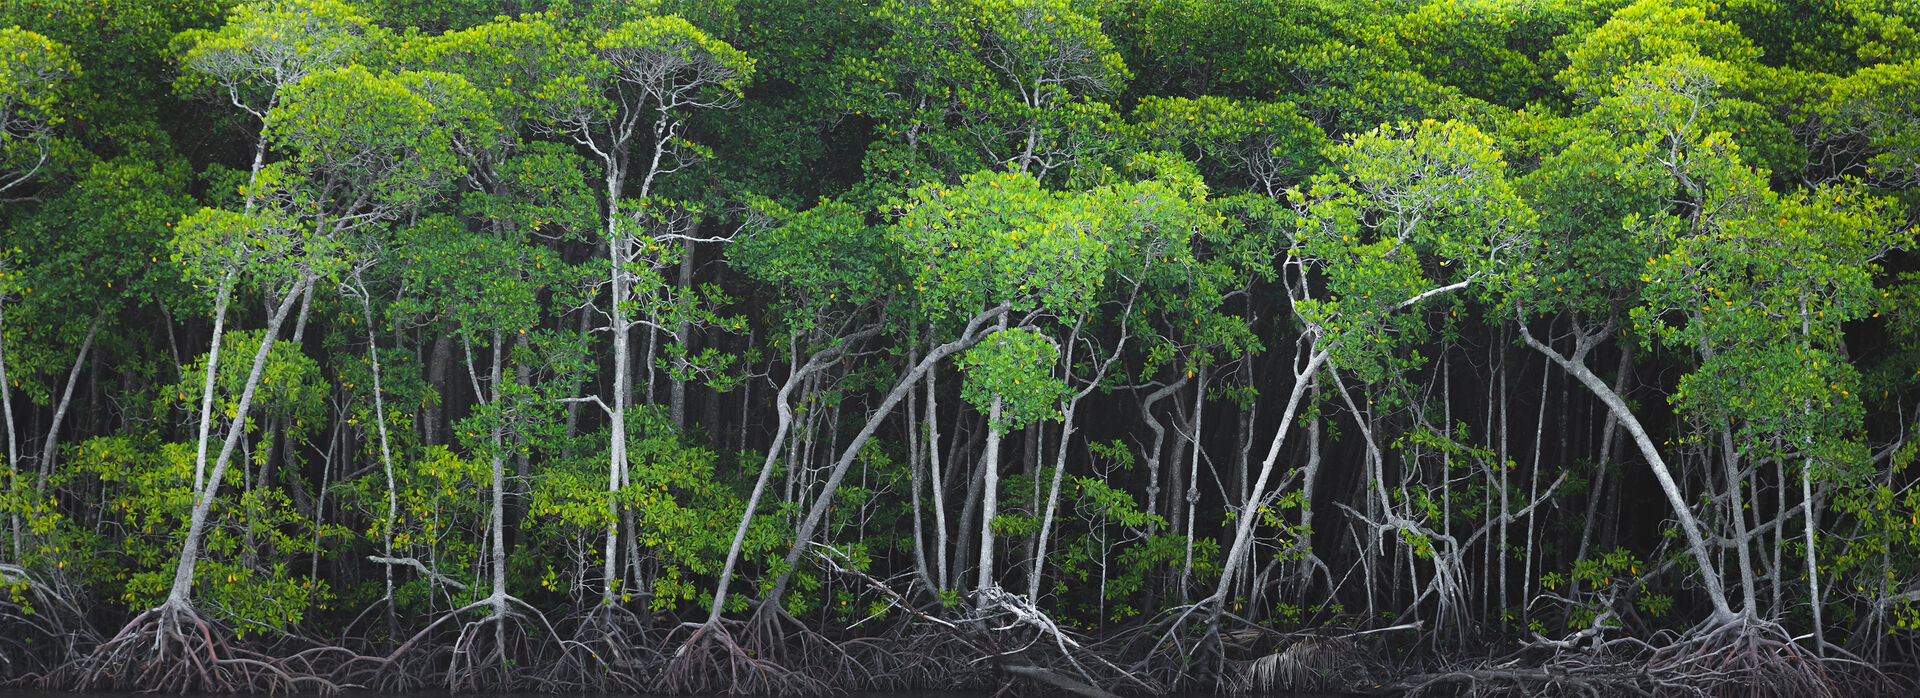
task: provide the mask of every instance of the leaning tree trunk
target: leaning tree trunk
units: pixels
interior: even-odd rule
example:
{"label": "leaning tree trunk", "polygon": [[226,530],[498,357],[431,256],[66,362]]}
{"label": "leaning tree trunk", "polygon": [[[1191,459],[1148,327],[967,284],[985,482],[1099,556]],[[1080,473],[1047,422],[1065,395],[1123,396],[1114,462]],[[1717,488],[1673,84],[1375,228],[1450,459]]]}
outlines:
{"label": "leaning tree trunk", "polygon": [[1611,413],[1633,439],[1656,479],[1687,539],[1690,554],[1699,568],[1701,580],[1714,610],[1710,623],[1721,624],[1733,622],[1738,616],[1729,605],[1722,580],[1709,552],[1699,523],[1689,507],[1668,466],[1642,425],[1623,399],[1585,365],[1585,357],[1611,327],[1611,322],[1603,331],[1591,335],[1580,334],[1572,355],[1564,355],[1536,339],[1527,328],[1523,314],[1517,323],[1524,341],[1577,379],[1608,407]]}
{"label": "leaning tree trunk", "polygon": [[[869,328],[830,347],[815,352],[806,363],[791,372],[777,393],[775,403],[777,419],[773,442],[768,448],[759,474],[745,506],[719,577],[707,621],[708,626],[717,624],[723,612],[730,582],[759,501],[764,493],[792,427],[795,415],[790,401],[794,389],[817,372],[828,366],[852,344],[878,333],[882,325],[876,324]],[[790,352],[797,350],[800,338],[797,334],[790,336]]]}
{"label": "leaning tree trunk", "polygon": [[1010,311],[1009,306],[1004,303],[977,314],[968,321],[959,338],[930,349],[921,361],[900,378],[873,412],[861,429],[845,447],[829,475],[821,492],[815,499],[795,533],[793,545],[785,559],[784,569],[763,600],[776,600],[783,596],[792,574],[825,517],[838,486],[851,464],[885,419],[904,398],[906,391],[912,389],[933,365],[954,353],[972,346],[985,337],[985,323]]}
{"label": "leaning tree trunk", "polygon": [[[211,506],[218,493],[220,481],[231,462],[234,450],[245,433],[246,422],[272,347],[293,305],[304,286],[313,281],[302,277],[275,310],[261,339],[220,453],[208,477],[204,488],[198,491],[190,515],[188,532],[177,561],[173,583],[163,608],[175,613],[189,609],[194,571]],[[220,325],[218,317],[225,306],[227,288],[223,287],[222,295],[217,303],[216,331]],[[214,359],[209,355],[209,393],[204,403],[210,408],[212,375]],[[207,415],[203,413],[202,429],[204,434]],[[220,338],[217,333],[213,341],[217,347]]]}
{"label": "leaning tree trunk", "polygon": [[[1075,432],[1075,419],[1078,405],[1088,395],[1100,386],[1109,369],[1123,354],[1130,335],[1128,322],[1132,305],[1131,300],[1121,314],[1120,336],[1113,350],[1089,379],[1083,389],[1069,396],[1062,406],[1062,426],[1056,450],[1053,474],[1032,561],[1028,596],[1036,605],[1039,601],[1049,537],[1058,503],[1067,459],[1068,447]],[[1085,321],[1083,316],[1077,320],[1065,343],[1061,364],[1069,378],[1072,373],[1074,349]]]}
{"label": "leaning tree trunk", "polygon": [[54,413],[42,453],[36,490],[44,492],[46,480],[52,476],[58,455],[57,449],[61,428],[72,401],[79,374],[87,359],[99,329],[105,317],[103,313],[94,318],[76,356],[75,361],[69,372],[63,393]]}
{"label": "leaning tree trunk", "polygon": [[1221,577],[1212,596],[1201,602],[1214,605],[1210,622],[1217,622],[1221,606],[1229,595],[1242,560],[1248,556],[1252,546],[1252,530],[1258,508],[1267,495],[1265,489],[1281,451],[1286,436],[1294,420],[1313,377],[1328,358],[1330,350],[1317,348],[1310,341],[1303,349],[1311,352],[1302,368],[1294,372],[1294,380],[1285,409],[1276,429],[1276,433],[1253,486],[1253,490],[1241,506],[1235,521],[1235,534],[1222,568]]}

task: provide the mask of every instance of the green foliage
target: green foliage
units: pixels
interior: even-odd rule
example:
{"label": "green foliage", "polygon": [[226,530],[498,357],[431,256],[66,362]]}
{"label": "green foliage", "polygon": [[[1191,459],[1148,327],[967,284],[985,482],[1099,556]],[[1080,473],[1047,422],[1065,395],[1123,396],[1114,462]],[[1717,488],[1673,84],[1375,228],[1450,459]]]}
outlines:
{"label": "green foliage", "polygon": [[1425,326],[1418,316],[1397,311],[1448,288],[1515,271],[1504,263],[1530,253],[1534,214],[1519,197],[1506,174],[1506,164],[1490,138],[1463,122],[1426,122],[1380,128],[1328,152],[1337,173],[1316,176],[1306,197],[1295,245],[1327,275],[1326,296],[1301,302],[1295,312],[1324,336],[1336,366],[1353,369],[1370,380],[1377,380],[1395,344],[1423,336]]}
{"label": "green foliage", "polygon": [[54,130],[62,121],[64,83],[80,70],[68,47],[39,34],[16,27],[0,27],[0,196],[22,184],[42,167],[51,154]]}
{"label": "green foliage", "polygon": [[1067,385],[1052,375],[1059,358],[1059,347],[1039,333],[1023,328],[995,331],[963,354],[959,362],[965,376],[962,397],[984,413],[995,400],[1002,401],[1000,420],[993,426],[1004,433],[1021,428],[1034,421],[1061,419],[1057,405],[1068,395]]}
{"label": "green foliage", "polygon": [[1071,311],[1086,307],[1099,285],[1109,246],[1099,236],[1099,213],[1086,198],[1045,190],[1036,178],[1021,173],[982,173],[967,176],[959,188],[930,185],[914,190],[888,234],[891,241],[907,251],[918,270],[913,283],[925,311],[936,317],[968,317],[980,309],[1006,302],[1016,311],[1048,310]]}

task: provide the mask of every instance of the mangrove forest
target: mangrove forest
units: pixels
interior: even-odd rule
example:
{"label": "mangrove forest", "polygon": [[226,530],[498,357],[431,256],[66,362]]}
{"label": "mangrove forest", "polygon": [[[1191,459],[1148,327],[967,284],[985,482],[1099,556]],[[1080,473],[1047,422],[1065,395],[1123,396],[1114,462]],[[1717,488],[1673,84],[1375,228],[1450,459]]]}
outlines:
{"label": "mangrove forest", "polygon": [[1920,690],[1920,2],[1878,0],[0,0],[0,684],[37,690],[193,693],[476,692],[800,696],[906,690],[1107,697],[1281,690],[1405,695],[1852,698]]}

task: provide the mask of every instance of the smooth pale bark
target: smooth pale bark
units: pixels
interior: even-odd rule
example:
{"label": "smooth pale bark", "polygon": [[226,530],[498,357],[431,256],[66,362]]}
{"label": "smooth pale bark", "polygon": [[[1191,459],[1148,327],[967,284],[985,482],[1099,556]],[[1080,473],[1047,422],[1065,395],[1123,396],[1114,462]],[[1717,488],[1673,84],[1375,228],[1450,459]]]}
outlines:
{"label": "smooth pale bark", "polygon": [[[1599,504],[1605,492],[1608,465],[1611,461],[1618,422],[1609,410],[1605,417],[1600,444],[1600,453],[1580,538],[1579,547],[1575,557],[1575,566],[1587,558]],[[1616,369],[1615,381],[1611,389],[1616,394],[1626,394],[1631,368],[1631,347],[1623,347]],[[1570,589],[1577,592],[1580,579],[1576,576],[1569,576]]]}
{"label": "smooth pale bark", "polygon": [[[723,613],[730,582],[759,502],[765,491],[793,425],[795,413],[790,401],[794,390],[813,375],[829,366],[853,344],[877,334],[882,326],[876,323],[830,347],[814,352],[806,363],[794,369],[783,382],[776,395],[777,422],[772,443],[767,449],[762,467],[747,501],[717,582],[707,621],[709,625],[717,623]],[[789,351],[796,351],[801,339],[796,335],[789,335]]]}
{"label": "smooth pale bark", "polygon": [[1823,631],[1822,601],[1817,563],[1817,528],[1816,524],[1817,512],[1814,502],[1811,481],[1812,460],[1808,459],[1803,465],[1800,481],[1804,506],[1805,560],[1809,587],[1814,641],[1816,653],[1824,654],[1826,647]]}
{"label": "smooth pale bark", "polygon": [[60,431],[67,413],[71,405],[78,377],[87,359],[105,315],[101,314],[94,318],[80,348],[73,365],[70,370],[62,396],[55,410],[43,448],[36,490],[44,491],[45,483],[54,471],[58,454],[57,449]]}
{"label": "smooth pale bark", "polygon": [[[0,412],[4,413],[6,436],[6,452],[8,479],[6,485],[10,490],[18,485],[16,424],[11,404],[10,388],[6,375],[4,340],[0,338]],[[17,512],[9,512],[13,560],[21,560],[23,551],[20,533],[20,520]],[[0,298],[0,337],[4,337],[4,298]]]}
{"label": "smooth pale bark", "polygon": [[[1069,445],[1072,437],[1077,430],[1075,418],[1078,406],[1084,398],[1100,386],[1105,376],[1115,362],[1123,355],[1130,336],[1128,321],[1132,305],[1130,300],[1128,306],[1120,312],[1121,322],[1119,338],[1114,349],[1086,382],[1085,387],[1069,396],[1062,406],[1062,427],[1055,453],[1053,474],[1032,561],[1032,568],[1029,580],[1028,598],[1038,604],[1044,572],[1050,532],[1058,505]],[[1077,320],[1062,353],[1061,366],[1071,376],[1075,346],[1085,321],[1085,316]],[[929,374],[929,396],[932,386]],[[1136,298],[1139,285],[1135,285]]]}
{"label": "smooth pale bark", "polygon": [[[670,376],[669,395],[669,413],[671,422],[678,428],[685,429],[686,423],[687,381],[677,376]],[[685,244],[679,270],[679,288],[691,290],[694,271],[693,246],[690,241]],[[672,334],[675,341],[687,352],[685,356],[691,356],[691,349],[692,322],[683,319],[675,328]],[[692,232],[688,233],[690,237],[697,233],[697,224]]]}
{"label": "smooth pale bark", "polygon": [[994,585],[994,568],[995,538],[992,528],[997,509],[999,454],[1002,435],[1000,428],[1003,407],[1001,398],[996,396],[991,404],[988,417],[986,449],[983,458],[982,471],[983,475],[982,506],[980,520],[979,557],[977,569],[978,575],[975,588],[976,596]]}
{"label": "smooth pale bark", "polygon": [[[260,342],[221,450],[203,488],[199,489],[190,515],[187,535],[178,558],[173,583],[163,607],[176,611],[189,606],[194,571],[211,506],[218,493],[220,481],[231,462],[234,450],[244,435],[247,417],[250,411],[272,347],[299,294],[300,289],[313,281],[303,277],[283,299],[272,315]],[[206,412],[211,410],[211,389],[214,360],[210,353],[208,362],[209,368],[207,408],[203,413],[203,435],[205,431]],[[222,298],[217,302],[215,346],[219,343],[219,316],[224,309],[228,287],[223,286]],[[205,443],[203,438],[201,447],[203,458]]]}
{"label": "smooth pale bark", "polygon": [[[372,379],[372,390],[377,429],[380,441],[381,459],[387,486],[387,507],[386,522],[383,527],[383,554],[389,559],[393,558],[393,528],[397,518],[397,487],[392,465],[390,443],[384,411],[384,398],[382,388],[382,378],[373,321],[370,308],[370,300],[363,285],[355,289],[360,297],[365,325]],[[383,565],[385,576],[384,599],[391,605],[393,590],[392,565]],[[389,607],[390,621],[392,611]]]}
{"label": "smooth pale bark", "polygon": [[1734,621],[1738,617],[1728,604],[1723,582],[1709,552],[1698,521],[1687,504],[1664,459],[1639,421],[1622,398],[1611,389],[1585,365],[1585,357],[1605,332],[1579,336],[1572,356],[1564,355],[1536,339],[1527,327],[1523,315],[1517,324],[1526,343],[1572,375],[1607,406],[1614,417],[1627,431],[1646,460],[1687,539],[1690,554],[1700,569],[1700,578],[1714,610],[1710,622],[1722,624]]}
{"label": "smooth pale bark", "polygon": [[[928,368],[926,376],[926,391],[925,422],[927,426],[927,456],[929,467],[930,487],[934,512],[935,536],[934,556],[937,569],[937,588],[944,591],[952,584],[947,553],[949,548],[947,514],[945,499],[946,482],[942,473],[939,449],[939,432],[937,424],[937,365]],[[934,346],[931,333],[934,329],[929,325],[929,347]]]}
{"label": "smooth pale bark", "polygon": [[[1003,398],[996,394],[990,407],[987,423],[987,442],[983,457],[983,481],[978,574],[975,590],[977,596],[995,585],[994,570],[995,537],[992,530],[997,511],[999,478],[1000,444],[1002,437]],[[1005,331],[1008,326],[1006,315],[1001,314],[995,331]]]}
{"label": "smooth pale bark", "polygon": [[898,380],[853,439],[847,444],[826,480],[823,490],[815,499],[797,530],[793,544],[785,559],[785,571],[777,578],[765,600],[776,601],[782,596],[801,557],[806,551],[832,503],[833,497],[846,472],[865,444],[898,404],[903,401],[906,391],[912,389],[934,364],[952,354],[972,346],[986,336],[985,322],[1003,316],[1011,309],[1004,303],[979,313],[969,319],[959,338],[931,349],[924,358]]}
{"label": "smooth pale bark", "polygon": [[[1140,409],[1143,420],[1154,434],[1152,445],[1146,454],[1144,459],[1149,479],[1146,495],[1146,513],[1153,514],[1158,512],[1158,495],[1161,489],[1159,483],[1160,467],[1165,441],[1165,428],[1152,413],[1154,405],[1176,392],[1189,381],[1191,377],[1183,377],[1148,394],[1141,402]],[[1150,521],[1147,525],[1147,532],[1150,537],[1155,534],[1155,527]]]}
{"label": "smooth pale bark", "polygon": [[1742,489],[1745,480],[1740,474],[1738,451],[1735,445],[1730,427],[1723,423],[1720,432],[1722,463],[1728,491],[1729,518],[1735,529],[1736,558],[1741,569],[1740,581],[1743,599],[1740,613],[1753,618],[1757,613],[1757,588],[1750,551],[1750,543],[1753,537],[1749,533],[1745,498]]}
{"label": "smooth pale bark", "polygon": [[[908,421],[907,436],[907,450],[909,462],[909,501],[911,506],[913,559],[915,574],[922,588],[929,590],[937,589],[932,577],[926,553],[925,507],[921,496],[926,475],[924,455],[921,446],[921,416],[918,410],[918,392],[908,391],[906,411]],[[918,362],[918,343],[916,338],[909,340],[908,364]]]}
{"label": "smooth pale bark", "polygon": [[1222,568],[1222,573],[1213,595],[1201,603],[1214,603],[1213,618],[1218,619],[1220,606],[1228,596],[1242,561],[1248,556],[1252,541],[1251,531],[1261,503],[1267,496],[1266,487],[1276,464],[1289,429],[1296,417],[1303,398],[1315,375],[1327,360],[1331,350],[1317,348],[1310,342],[1302,348],[1309,353],[1304,366],[1294,372],[1294,379],[1284,411],[1251,492],[1236,514],[1235,535]]}
{"label": "smooth pale bark", "polygon": [[[503,599],[507,596],[506,585],[506,571],[507,559],[504,542],[505,490],[502,428],[496,425],[492,430],[491,439],[493,450],[490,460],[492,482],[491,503],[491,527],[492,599]],[[495,331],[493,337],[491,371],[492,402],[497,404],[501,401],[502,357],[505,352],[500,332]],[[496,601],[497,607],[503,607],[503,602]]]}
{"label": "smooth pale bark", "polygon": [[611,270],[612,296],[609,310],[613,349],[613,400],[610,409],[610,444],[607,501],[608,522],[603,557],[602,605],[614,602],[617,573],[616,558],[620,528],[618,496],[626,465],[626,410],[630,397],[628,365],[631,351],[626,312],[627,280],[623,268],[627,243],[618,233],[618,222],[612,216],[617,213],[617,198],[621,186],[610,173],[608,180],[610,208],[608,247],[613,261]]}
{"label": "smooth pale bark", "polygon": [[1191,460],[1185,494],[1185,545],[1183,566],[1179,579],[1179,592],[1183,602],[1188,598],[1188,583],[1193,569],[1194,529],[1194,513],[1198,500],[1197,478],[1202,453],[1200,435],[1208,367],[1203,365],[1199,370],[1193,409],[1190,438],[1192,449]]}
{"label": "smooth pale bark", "polygon": [[[1543,365],[1539,404],[1536,419],[1536,431],[1532,462],[1529,475],[1529,503],[1538,499],[1539,481],[1539,470],[1541,465],[1544,440],[1544,423],[1547,417],[1547,399],[1551,372]],[[1532,599],[1529,589],[1536,577],[1534,571],[1536,540],[1536,517],[1530,512],[1527,516],[1527,528],[1524,540],[1526,551],[1520,582],[1522,598]],[[1530,618],[1530,604],[1522,604],[1523,618]]]}

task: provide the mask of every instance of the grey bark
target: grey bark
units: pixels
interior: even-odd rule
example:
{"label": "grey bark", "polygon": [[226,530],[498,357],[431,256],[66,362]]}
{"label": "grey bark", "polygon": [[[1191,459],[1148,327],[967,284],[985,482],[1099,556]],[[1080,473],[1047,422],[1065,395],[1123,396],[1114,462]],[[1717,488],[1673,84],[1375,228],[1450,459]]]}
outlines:
{"label": "grey bark", "polygon": [[46,480],[53,474],[57,459],[57,449],[61,428],[72,401],[79,374],[85,364],[99,329],[105,317],[104,312],[94,318],[70,369],[62,396],[55,410],[42,451],[39,467],[39,475],[35,490],[44,492]]}

